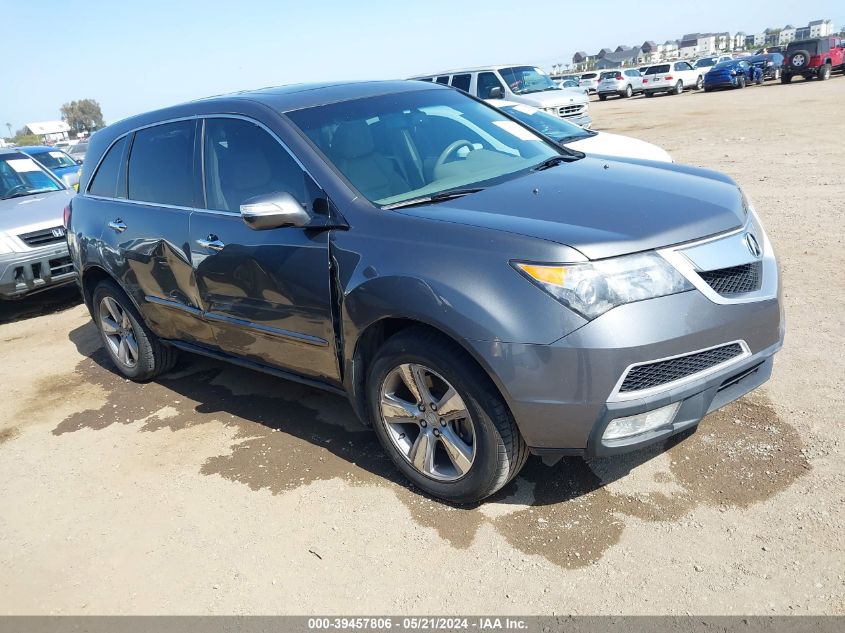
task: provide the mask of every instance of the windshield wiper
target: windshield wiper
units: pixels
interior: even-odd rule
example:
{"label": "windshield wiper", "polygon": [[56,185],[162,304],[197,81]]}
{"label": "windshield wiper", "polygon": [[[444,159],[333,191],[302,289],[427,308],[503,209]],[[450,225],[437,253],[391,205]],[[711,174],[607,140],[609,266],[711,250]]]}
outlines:
{"label": "windshield wiper", "polygon": [[540,163],[532,168],[535,171],[541,171],[561,164],[565,162],[570,162],[572,159],[568,157],[560,155],[556,155],[551,157]]}
{"label": "windshield wiper", "polygon": [[412,199],[387,205],[381,208],[389,210],[400,208],[440,202],[465,196],[466,195],[483,191],[484,187],[476,188],[459,188],[447,190],[427,196]]}

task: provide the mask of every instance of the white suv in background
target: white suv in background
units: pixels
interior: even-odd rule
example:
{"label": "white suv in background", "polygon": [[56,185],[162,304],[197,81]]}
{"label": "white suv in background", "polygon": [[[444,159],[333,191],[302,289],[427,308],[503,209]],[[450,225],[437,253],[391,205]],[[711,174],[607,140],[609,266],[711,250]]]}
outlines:
{"label": "white suv in background", "polygon": [[589,93],[595,93],[597,89],[599,74],[598,72],[588,72],[581,75],[579,81],[579,86],[584,89]]}
{"label": "white suv in background", "polygon": [[706,70],[693,68],[687,61],[674,61],[650,66],[646,71],[643,81],[643,90],[646,97],[652,97],[655,93],[664,92],[674,94],[680,94],[687,89],[701,90],[703,86],[703,76]]}
{"label": "white suv in background", "polygon": [[601,72],[597,88],[598,97],[603,102],[608,96],[613,95],[629,98],[643,91],[643,78],[638,69],[615,69]]}
{"label": "white suv in background", "polygon": [[416,76],[411,79],[449,85],[485,100],[502,99],[531,106],[565,119],[582,127],[589,128],[593,122],[589,113],[589,97],[579,88],[559,88],[542,69],[532,66],[511,65],[513,66],[494,66],[446,71],[437,74]]}

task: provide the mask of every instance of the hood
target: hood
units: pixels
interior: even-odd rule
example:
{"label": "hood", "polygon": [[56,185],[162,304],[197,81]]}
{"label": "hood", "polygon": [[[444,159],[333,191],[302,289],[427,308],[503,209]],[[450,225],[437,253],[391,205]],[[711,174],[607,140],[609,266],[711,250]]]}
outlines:
{"label": "hood", "polygon": [[61,190],[47,193],[4,200],[0,200],[0,232],[12,235],[16,235],[44,228],[59,226],[63,224],[63,210],[73,196],[73,192],[66,190]]}
{"label": "hood", "polygon": [[559,89],[543,92],[539,92],[520,95],[510,95],[509,100],[541,108],[558,107],[573,104],[582,104],[588,102],[588,98],[581,89]]}
{"label": "hood", "polygon": [[598,132],[593,136],[565,144],[569,148],[589,154],[595,154],[607,156],[664,162],[672,162],[671,156],[663,149],[655,145],[635,138],[603,132]]}
{"label": "hood", "polygon": [[420,217],[494,229],[552,241],[575,248],[592,260],[669,246],[738,228],[744,224],[746,211],[739,188],[730,178],[716,172],[683,165],[586,158],[529,174],[449,202],[402,209],[396,212]]}

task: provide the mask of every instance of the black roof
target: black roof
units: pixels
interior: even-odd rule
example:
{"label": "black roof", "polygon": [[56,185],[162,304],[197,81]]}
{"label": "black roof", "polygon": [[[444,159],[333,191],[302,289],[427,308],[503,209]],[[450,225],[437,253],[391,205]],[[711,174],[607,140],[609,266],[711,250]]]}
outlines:
{"label": "black roof", "polygon": [[99,137],[114,137],[132,129],[160,121],[198,114],[217,112],[247,113],[256,109],[268,108],[274,111],[283,113],[315,106],[373,96],[405,92],[413,90],[451,90],[451,88],[434,83],[409,80],[391,80],[387,81],[357,81],[322,83],[307,83],[263,88],[207,97],[134,116],[117,122],[98,132]]}

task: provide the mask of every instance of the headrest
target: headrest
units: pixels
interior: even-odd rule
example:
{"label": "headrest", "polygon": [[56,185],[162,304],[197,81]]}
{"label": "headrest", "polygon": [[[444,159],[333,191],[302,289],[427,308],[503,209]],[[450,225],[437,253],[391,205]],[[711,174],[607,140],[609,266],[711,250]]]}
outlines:
{"label": "headrest", "polygon": [[374,148],[374,142],[372,132],[365,121],[360,120],[341,123],[336,130],[332,142],[332,147],[335,157],[345,159],[352,159],[372,153]]}

